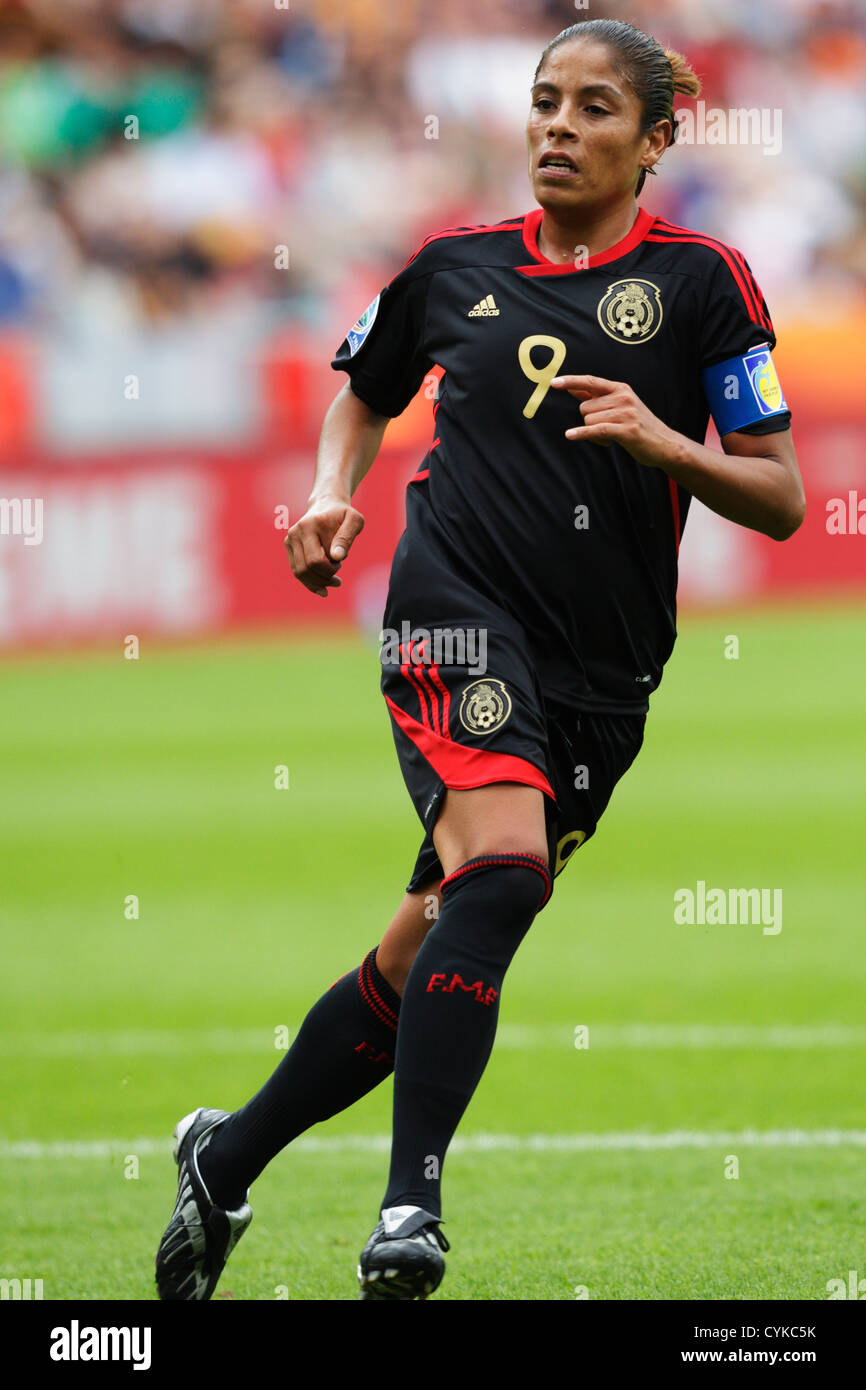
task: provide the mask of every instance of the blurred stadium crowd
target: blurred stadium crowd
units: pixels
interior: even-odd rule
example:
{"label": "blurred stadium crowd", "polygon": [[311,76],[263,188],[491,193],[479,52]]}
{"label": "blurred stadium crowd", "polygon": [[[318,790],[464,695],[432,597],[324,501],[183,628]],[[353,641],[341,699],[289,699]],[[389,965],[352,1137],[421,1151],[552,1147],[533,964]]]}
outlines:
{"label": "blurred stadium crowd", "polygon": [[866,284],[866,9],[860,0],[626,0],[594,0],[584,9],[559,0],[305,0],[192,0],[8,0],[0,6],[0,327],[83,352],[109,354],[120,340],[201,342],[232,356],[287,330],[303,330],[331,352],[357,314],[429,232],[458,223],[493,222],[531,208],[521,133],[533,68],[544,43],[569,22],[609,15],[628,19],[685,52],[703,78],[706,106],[781,109],[781,151],[767,155],[759,145],[682,145],[669,152],[641,199],[651,210],[744,247],[778,321],[788,310],[863,297]]}
{"label": "blurred stadium crowd", "polygon": [[[705,83],[692,113],[756,111],[760,139],[678,140],[640,196],[648,210],[723,238],[744,250],[768,299],[779,336],[777,360],[792,408],[811,521],[783,548],[695,507],[680,565],[685,600],[717,601],[864,585],[858,535],[831,538],[823,524],[826,499],[866,495],[866,406],[862,323],[866,297],[866,5],[860,0],[328,0],[0,0],[0,501],[0,647],[69,640],[113,640],[121,632],[196,632],[258,622],[378,622],[391,555],[404,520],[403,486],[430,442],[430,395],[423,392],[388,429],[386,465],[364,481],[365,538],[349,585],[324,606],[290,581],[274,509],[304,510],[322,416],[342,382],[327,366],[349,327],[428,235],[451,225],[497,222],[532,210],[523,139],[531,80],[543,46],[579,18],[625,17],[687,55]],[[24,497],[44,504],[44,544],[27,544],[10,508]]]}

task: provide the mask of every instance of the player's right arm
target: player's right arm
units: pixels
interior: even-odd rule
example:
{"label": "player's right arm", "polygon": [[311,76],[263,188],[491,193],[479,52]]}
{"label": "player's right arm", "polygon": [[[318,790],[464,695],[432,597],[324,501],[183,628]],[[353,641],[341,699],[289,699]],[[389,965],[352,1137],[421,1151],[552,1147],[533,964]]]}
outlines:
{"label": "player's right arm", "polygon": [[324,419],[318,449],[315,480],[304,516],[288,531],[285,542],[293,574],[303,585],[318,596],[327,597],[327,589],[341,584],[336,575],[354,540],[364,526],[364,517],[351,503],[352,495],[376,459],[390,417],[378,414],[356,396],[347,382],[334,399]]}
{"label": "player's right arm", "polygon": [[332,403],[324,420],[319,444],[316,477],[306,513],[287,533],[286,544],[295,577],[315,594],[326,598],[328,588],[340,586],[336,573],[365,521],[350,499],[378,453],[388,421],[402,413],[417,392],[432,364],[425,347],[426,295],[437,253],[422,247],[376,297],[348,332],[331,363],[333,369],[348,372],[349,380]]}

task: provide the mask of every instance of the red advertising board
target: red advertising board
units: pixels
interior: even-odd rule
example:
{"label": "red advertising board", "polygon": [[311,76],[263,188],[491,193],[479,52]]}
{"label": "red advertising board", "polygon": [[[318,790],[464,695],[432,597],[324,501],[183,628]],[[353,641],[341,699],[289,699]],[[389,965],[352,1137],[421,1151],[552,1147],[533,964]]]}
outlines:
{"label": "red advertising board", "polygon": [[[283,546],[286,511],[293,522],[303,513],[312,480],[313,450],[218,457],[202,452],[140,454],[56,462],[35,460],[20,468],[0,467],[0,644],[6,647],[111,639],[131,633],[198,634],[249,624],[292,622],[378,625],[391,557],[402,526],[405,483],[418,466],[424,447],[384,448],[355,499],[367,522],[345,569],[345,587],[322,601],[293,581]],[[829,429],[816,423],[799,427],[796,440],[807,486],[808,516],[802,529],[782,545],[693,507],[681,548],[681,597],[683,604],[736,602],[778,596],[866,590],[866,424]]]}

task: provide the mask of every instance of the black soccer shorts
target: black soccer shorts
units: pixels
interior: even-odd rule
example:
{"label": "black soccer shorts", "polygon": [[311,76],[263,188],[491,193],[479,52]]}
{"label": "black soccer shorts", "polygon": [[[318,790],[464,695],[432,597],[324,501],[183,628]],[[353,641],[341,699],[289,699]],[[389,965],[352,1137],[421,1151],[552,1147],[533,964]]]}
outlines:
{"label": "black soccer shorts", "polygon": [[616,784],[632,764],[643,742],[646,714],[581,713],[545,697],[536,679],[531,654],[522,632],[508,623],[495,630],[460,621],[438,622],[426,626],[403,623],[401,631],[385,629],[381,655],[383,692],[391,715],[393,735],[405,783],[426,832],[407,891],[413,892],[444,876],[431,834],[447,788],[464,789],[508,781],[536,787],[545,794],[546,824],[552,879],[561,872],[577,848],[592,836]]}

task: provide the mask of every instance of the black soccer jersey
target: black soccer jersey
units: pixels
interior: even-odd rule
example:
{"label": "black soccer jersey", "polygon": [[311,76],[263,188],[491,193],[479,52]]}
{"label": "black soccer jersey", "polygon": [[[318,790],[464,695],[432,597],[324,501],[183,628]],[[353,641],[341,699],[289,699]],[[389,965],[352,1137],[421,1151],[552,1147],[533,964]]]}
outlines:
{"label": "black soccer jersey", "polygon": [[[581,421],[577,399],[548,385],[558,375],[585,373],[628,383],[658,419],[702,443],[710,416],[701,370],[776,341],[766,304],[742,255],[724,243],[641,212],[623,241],[582,264],[555,265],[536,246],[541,209],[527,215],[491,226],[455,228],[432,235],[354,325],[331,364],[349,373],[354,393],[379,414],[400,415],[435,364],[444,370],[435,409],[433,442],[407,492],[407,527],[396,558],[386,622],[473,619],[472,613],[454,614],[436,594],[437,577],[449,573],[514,617],[527,636],[543,691],[579,710],[645,711],[675,641],[677,552],[691,497],[661,470],[641,466],[620,446],[566,440],[563,432]],[[755,432],[787,428],[790,415],[755,411]]]}

